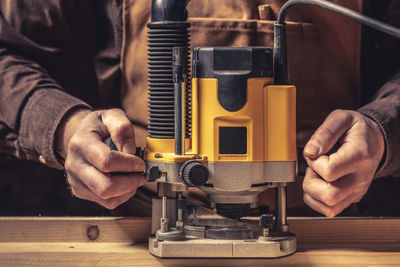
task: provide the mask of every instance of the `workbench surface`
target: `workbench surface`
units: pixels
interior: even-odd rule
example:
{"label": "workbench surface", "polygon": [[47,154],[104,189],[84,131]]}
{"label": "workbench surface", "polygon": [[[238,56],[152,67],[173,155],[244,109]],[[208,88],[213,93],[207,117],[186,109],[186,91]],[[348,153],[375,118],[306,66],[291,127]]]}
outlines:
{"label": "workbench surface", "polygon": [[386,218],[337,218],[333,219],[319,218],[289,218],[289,223],[292,231],[298,236],[298,251],[293,255],[278,259],[159,259],[148,254],[146,241],[150,230],[151,222],[150,218],[90,217],[61,217],[57,218],[43,217],[1,217],[0,222],[0,266],[176,266],[241,266],[245,265],[260,266],[400,266],[400,219]]}

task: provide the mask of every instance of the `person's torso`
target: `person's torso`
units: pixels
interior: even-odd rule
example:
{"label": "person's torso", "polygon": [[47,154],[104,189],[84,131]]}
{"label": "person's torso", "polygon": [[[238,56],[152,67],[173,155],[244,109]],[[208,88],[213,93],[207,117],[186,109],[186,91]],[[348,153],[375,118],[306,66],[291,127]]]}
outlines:
{"label": "person's torso", "polygon": [[[304,6],[297,6],[290,11],[287,20],[288,58],[289,79],[297,88],[297,136],[298,146],[303,146],[312,133],[322,122],[327,115],[334,109],[356,109],[360,104],[360,63],[361,29],[360,24],[335,13],[316,7]],[[191,47],[210,46],[273,46],[273,23],[276,18],[280,8],[286,1],[282,0],[240,0],[236,1],[222,0],[191,0],[188,5],[191,41]],[[121,94],[122,106],[132,120],[147,125],[147,70],[146,55],[147,45],[146,41],[147,31],[146,25],[150,18],[151,1],[143,0],[126,0],[125,5],[124,41],[122,55],[123,81]],[[362,0],[353,1],[335,0],[334,2],[360,12],[362,11]],[[264,6],[264,20],[260,19],[259,12],[259,6]]]}

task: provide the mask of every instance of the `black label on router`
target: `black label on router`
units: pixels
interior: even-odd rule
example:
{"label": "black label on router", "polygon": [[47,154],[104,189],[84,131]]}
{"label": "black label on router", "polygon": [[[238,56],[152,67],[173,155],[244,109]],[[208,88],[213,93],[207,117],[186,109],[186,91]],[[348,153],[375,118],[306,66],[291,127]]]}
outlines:
{"label": "black label on router", "polygon": [[219,154],[247,154],[247,127],[219,127]]}

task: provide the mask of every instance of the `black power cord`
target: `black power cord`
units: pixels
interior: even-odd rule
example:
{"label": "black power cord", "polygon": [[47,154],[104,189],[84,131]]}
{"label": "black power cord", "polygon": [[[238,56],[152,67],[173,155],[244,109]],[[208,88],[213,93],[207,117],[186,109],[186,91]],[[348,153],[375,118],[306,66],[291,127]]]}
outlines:
{"label": "black power cord", "polygon": [[288,78],[287,67],[286,42],[286,28],[285,19],[290,7],[300,4],[315,5],[335,12],[350,18],[377,30],[393,36],[400,39],[400,29],[364,15],[360,13],[325,0],[290,0],[284,4],[279,12],[277,21],[274,25],[275,38],[274,39],[274,74],[275,84],[289,84]]}

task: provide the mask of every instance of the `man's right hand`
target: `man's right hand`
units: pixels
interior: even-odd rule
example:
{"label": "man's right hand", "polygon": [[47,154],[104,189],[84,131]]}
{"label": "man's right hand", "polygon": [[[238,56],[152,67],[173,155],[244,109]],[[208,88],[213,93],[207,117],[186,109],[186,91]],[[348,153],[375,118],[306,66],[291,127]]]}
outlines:
{"label": "man's right hand", "polygon": [[[67,174],[67,178],[73,194],[80,198],[94,201],[109,209],[113,209],[130,199],[136,192],[137,188],[145,184],[146,180],[142,173],[145,169],[145,164],[142,159],[134,155],[136,148],[133,126],[123,111],[119,109],[111,109],[109,110],[93,111],[83,110],[77,111],[70,115],[60,128],[58,134],[58,146],[62,148],[58,152],[65,160],[65,167]],[[102,141],[109,135],[117,147],[119,151],[113,151]]]}

